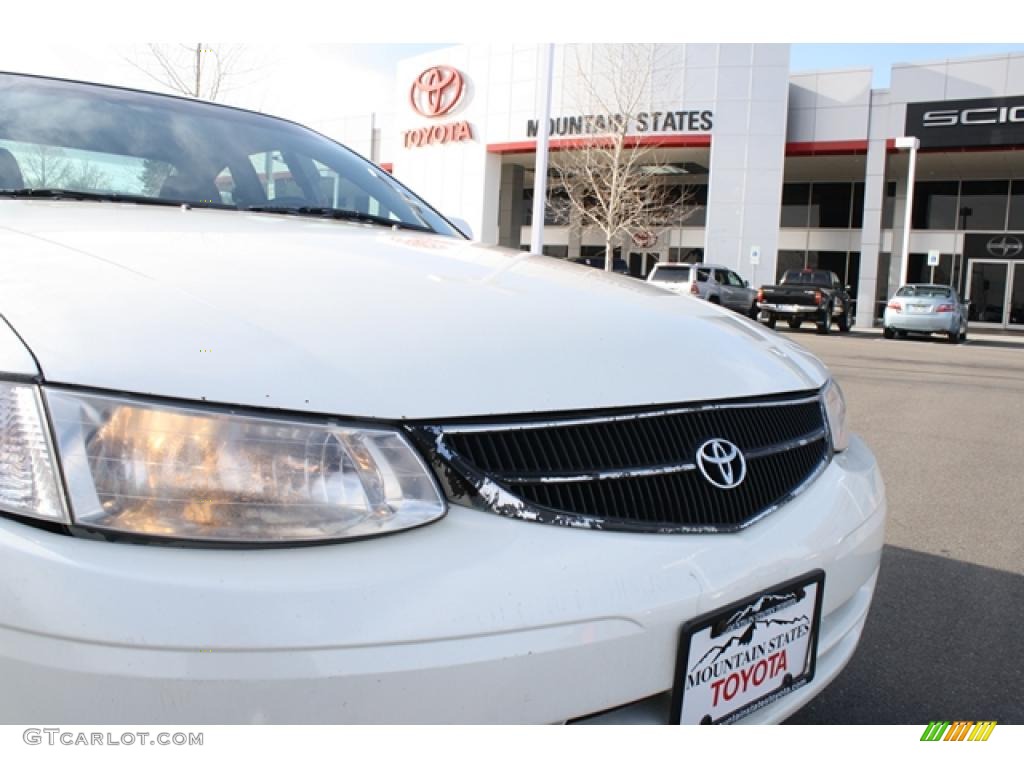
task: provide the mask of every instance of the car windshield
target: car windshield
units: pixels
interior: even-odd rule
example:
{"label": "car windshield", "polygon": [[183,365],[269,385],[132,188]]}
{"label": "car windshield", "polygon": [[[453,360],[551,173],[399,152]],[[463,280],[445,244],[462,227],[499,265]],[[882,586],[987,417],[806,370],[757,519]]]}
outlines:
{"label": "car windshield", "polygon": [[672,267],[662,266],[656,268],[651,281],[658,282],[688,282],[690,278],[690,269],[688,266],[678,267]]}
{"label": "car windshield", "polygon": [[455,236],[456,232],[438,213],[387,174],[344,147],[308,129],[280,119],[203,102],[109,87],[0,73],[0,196],[125,200],[138,203],[173,204],[352,219]]}
{"label": "car windshield", "polygon": [[781,283],[786,285],[799,284],[829,287],[833,286],[833,275],[829,272],[802,270],[787,270],[784,275]]}
{"label": "car windshield", "polygon": [[950,288],[944,286],[926,285],[908,285],[899,289],[896,295],[898,297],[939,298],[952,298],[952,292]]}

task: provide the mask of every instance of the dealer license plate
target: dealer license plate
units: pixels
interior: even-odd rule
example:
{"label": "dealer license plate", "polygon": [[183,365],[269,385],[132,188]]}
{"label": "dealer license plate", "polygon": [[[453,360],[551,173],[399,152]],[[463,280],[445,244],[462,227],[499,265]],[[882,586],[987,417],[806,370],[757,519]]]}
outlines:
{"label": "dealer license plate", "polygon": [[686,623],[682,628],[677,664],[672,713],[675,722],[686,724],[712,724],[733,722],[805,685],[814,675],[825,572],[816,570]]}

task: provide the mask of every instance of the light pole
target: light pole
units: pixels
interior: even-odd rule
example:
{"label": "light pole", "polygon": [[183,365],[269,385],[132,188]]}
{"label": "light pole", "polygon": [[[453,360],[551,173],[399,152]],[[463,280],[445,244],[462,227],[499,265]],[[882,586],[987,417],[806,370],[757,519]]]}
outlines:
{"label": "light pole", "polygon": [[896,149],[910,149],[908,173],[908,183],[901,252],[901,275],[900,286],[906,285],[908,279],[910,235],[911,231],[917,154],[921,142],[917,137],[909,136],[895,138]]}
{"label": "light pole", "polygon": [[549,128],[553,71],[554,44],[545,44],[542,49],[543,61],[541,75],[541,85],[542,113],[539,120],[534,179],[534,194],[531,227],[531,253],[542,254],[545,205],[546,201],[549,140]]}

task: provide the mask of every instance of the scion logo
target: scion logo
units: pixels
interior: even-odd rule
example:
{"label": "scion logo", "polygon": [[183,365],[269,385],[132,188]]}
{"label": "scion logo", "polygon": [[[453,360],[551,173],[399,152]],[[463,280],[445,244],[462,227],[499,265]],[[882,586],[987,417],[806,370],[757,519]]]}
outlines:
{"label": "scion logo", "polygon": [[1000,258],[1014,258],[1024,252],[1024,242],[1019,238],[1011,236],[1004,235],[991,238],[986,245],[986,249],[990,255]]}
{"label": "scion logo", "polygon": [[913,103],[907,105],[905,128],[906,135],[919,137],[922,147],[967,146],[1012,146],[1024,142],[1024,96],[1016,95],[1008,97]]}
{"label": "scion logo", "polygon": [[999,107],[993,106],[958,110],[954,109],[929,111],[924,114],[922,120],[923,127],[928,128],[944,127],[960,125],[968,126],[975,125],[994,125],[1012,123],[1024,123],[1024,103],[1011,107],[1005,106]]}
{"label": "scion logo", "polygon": [[746,472],[746,463],[742,454],[736,445],[728,441],[716,438],[708,441],[701,445],[697,452],[697,464],[704,477],[714,486],[724,489],[731,489],[736,487],[744,480]]}
{"label": "scion logo", "polygon": [[452,111],[462,98],[464,87],[463,75],[455,68],[444,65],[431,67],[423,71],[414,81],[410,91],[410,101],[414,110],[424,117],[437,118],[445,115]]}

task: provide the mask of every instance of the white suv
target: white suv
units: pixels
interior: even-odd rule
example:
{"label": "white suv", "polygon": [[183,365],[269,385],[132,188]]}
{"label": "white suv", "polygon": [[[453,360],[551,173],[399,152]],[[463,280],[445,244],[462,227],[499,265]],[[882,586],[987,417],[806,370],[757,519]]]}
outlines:
{"label": "white suv", "polygon": [[702,263],[664,263],[656,265],[646,279],[650,282],[675,293],[692,295],[756,319],[758,312],[756,301],[757,290],[750,288],[749,283],[725,266]]}
{"label": "white suv", "polygon": [[327,138],[285,120],[191,100],[27,76],[0,77],[0,722],[66,723],[559,722],[604,714],[605,721],[778,722],[820,692],[853,655],[872,599],[884,536],[885,492],[872,452],[848,431],[843,395],[823,365],[800,347],[710,304],[679,300],[654,286],[540,256],[470,243],[428,205],[387,174]]}

